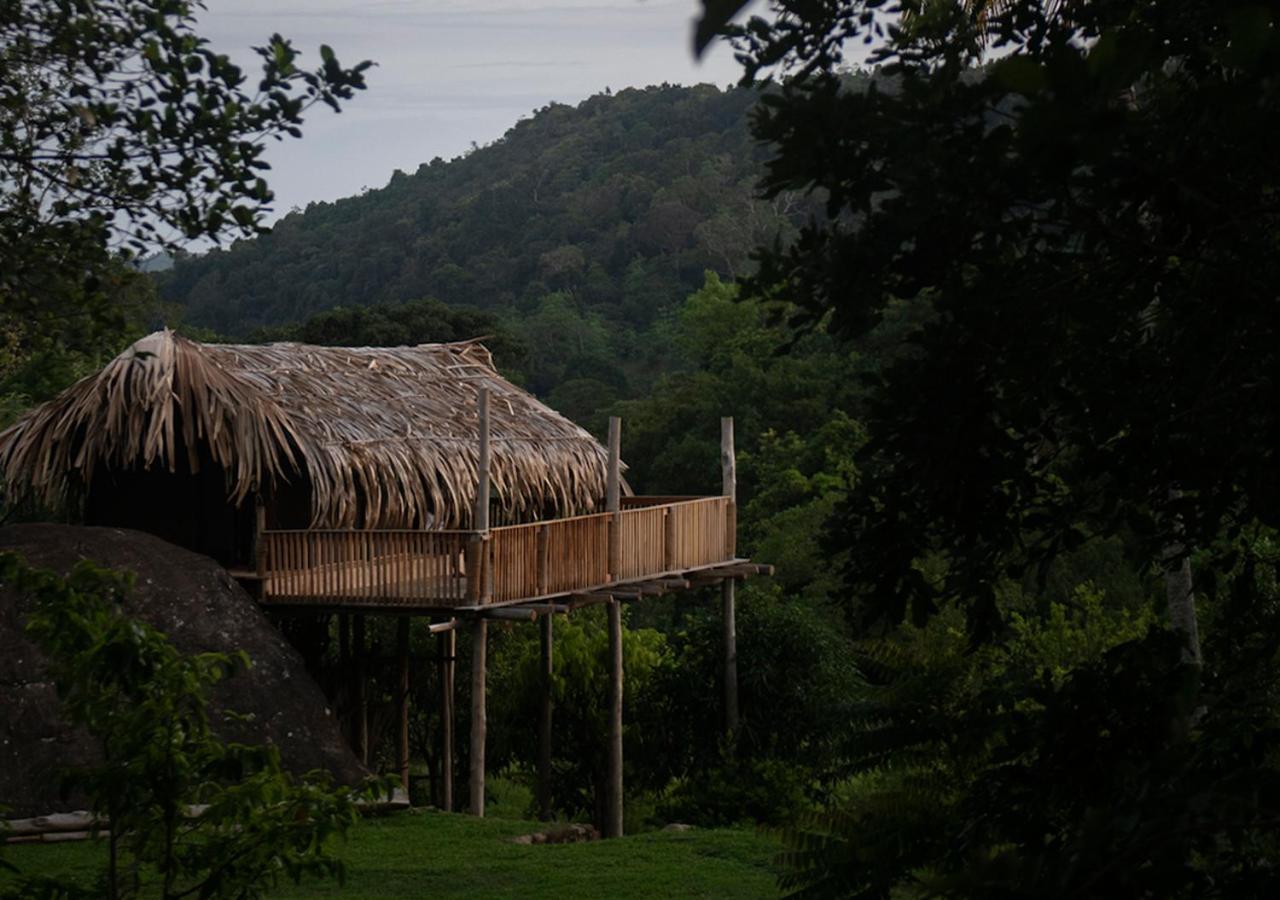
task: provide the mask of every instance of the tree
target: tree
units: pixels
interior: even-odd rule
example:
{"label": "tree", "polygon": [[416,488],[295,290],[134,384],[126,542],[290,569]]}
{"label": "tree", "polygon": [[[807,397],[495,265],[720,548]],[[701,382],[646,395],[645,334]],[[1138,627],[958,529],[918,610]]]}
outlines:
{"label": "tree", "polygon": [[[355,817],[354,799],[374,796],[373,786],[360,790],[331,787],[323,773],[313,773],[298,783],[282,772],[277,749],[223,743],[214,735],[207,711],[207,691],[216,682],[248,664],[247,658],[211,653],[185,658],[157,630],[122,615],[116,603],[130,587],[130,578],[81,562],[67,579],[28,567],[12,553],[0,555],[0,582],[35,597],[26,628],[48,657],[65,715],[100,741],[102,763],[69,775],[70,784],[87,792],[94,812],[109,824],[107,867],[93,896],[124,898],[139,896],[228,898],[258,897],[283,875],[296,882],[304,876],[342,877],[342,863],[332,855],[330,837],[344,833]],[[20,881],[15,896],[80,896],[73,886],[40,879]]]}
{"label": "tree", "polygon": [[[764,188],[820,192],[827,211],[784,253],[767,254],[754,290],[780,291],[802,307],[799,325],[828,316],[834,332],[855,337],[875,327],[889,298],[902,298],[929,313],[911,339],[921,351],[885,371],[872,430],[884,474],[867,503],[889,499],[898,515],[856,517],[860,543],[878,552],[895,544],[889,565],[875,564],[874,585],[890,613],[912,586],[911,561],[927,548],[955,559],[947,592],[979,600],[979,612],[990,612],[991,585],[1008,551],[1035,533],[1035,548],[1049,555],[1078,540],[1082,521],[1104,530],[1125,523],[1146,536],[1152,560],[1171,544],[1202,548],[1258,519],[1274,524],[1280,491],[1268,437],[1277,431],[1271,374],[1276,368],[1273,242],[1279,225],[1270,155],[1260,136],[1279,114],[1274,75],[1280,56],[1270,11],[1245,3],[1077,3],[1062,17],[1029,0],[999,5],[984,21],[996,58],[980,71],[975,18],[955,3],[902,4],[924,14],[902,29],[878,2],[822,5],[841,14],[822,19],[784,2],[776,23],[758,17],[734,31],[752,78],[780,65],[796,73],[780,92],[762,97],[755,132],[776,146]],[[850,91],[838,68],[844,43],[878,35],[880,75]]]}
{"label": "tree", "polygon": [[[857,824],[840,823],[847,873],[883,866],[884,884],[921,886],[921,873],[947,875],[927,889],[951,895],[1191,895],[1207,890],[1254,896],[1274,869],[1277,849],[1267,834],[1277,815],[1275,762],[1250,750],[1275,724],[1275,640],[1253,643],[1248,631],[1274,608],[1255,573],[1274,573],[1255,548],[1280,524],[1276,396],[1280,216],[1270,136],[1280,125],[1280,36],[1277,4],[1087,0],[1066,4],[782,0],[744,24],[720,29],[735,41],[749,81],[781,72],[782,86],[761,96],[753,132],[773,145],[764,192],[808,191],[826,207],[789,248],[765,251],[745,292],[789,299],[801,308],[793,323],[856,339],[870,333],[896,304],[914,310],[908,349],[875,374],[859,480],[835,521],[860,624],[889,629],[909,613],[921,622],[952,605],[967,610],[971,643],[998,645],[1009,638],[1000,587],[1100,535],[1128,535],[1145,565],[1177,569],[1195,548],[1203,559],[1199,588],[1206,598],[1246,558],[1249,576],[1231,575],[1234,618],[1217,617],[1201,681],[1184,666],[1185,635],[1158,630],[1122,645],[1053,686],[1022,678],[937,728],[982,734],[997,748],[992,769],[961,790],[942,836],[965,836],[951,848],[900,831],[898,846],[859,844]],[[845,47],[871,43],[871,76],[851,77],[843,70]],[[712,31],[742,4],[707,3]],[[830,858],[808,873],[833,872]]]}
{"label": "tree", "polygon": [[258,233],[272,195],[261,173],[268,167],[262,156],[267,140],[299,135],[305,112],[318,101],[334,108],[365,86],[362,73],[371,63],[343,69],[329,47],[321,46],[322,65],[313,72],[299,68],[299,53],[278,34],[256,49],[262,63],[261,78],[250,88],[245,73],[193,31],[200,0],[109,0],[69,3],[58,0],[5,0],[0,5],[0,313],[54,317],[105,301],[104,281],[115,257],[195,239]]}

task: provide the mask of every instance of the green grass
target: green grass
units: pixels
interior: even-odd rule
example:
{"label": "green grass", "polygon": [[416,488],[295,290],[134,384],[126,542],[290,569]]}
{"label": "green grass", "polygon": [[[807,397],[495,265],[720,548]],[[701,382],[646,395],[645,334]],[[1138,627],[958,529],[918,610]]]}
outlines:
{"label": "green grass", "polygon": [[[337,897],[352,898],[453,897],[547,897],[559,900],[581,897],[720,897],[746,898],[778,896],[771,861],[779,847],[770,837],[745,829],[697,829],[686,832],[652,832],[613,840],[564,845],[534,846],[512,844],[509,838],[541,829],[538,824],[514,819],[478,818],[414,810],[362,821],[352,829],[343,855],[348,871],[346,886],[322,882],[283,885],[271,896],[282,898]],[[18,845],[5,848],[5,858],[24,872],[77,877],[87,883],[103,857],[102,845],[81,842],[49,845]],[[0,874],[0,892],[7,878]]]}

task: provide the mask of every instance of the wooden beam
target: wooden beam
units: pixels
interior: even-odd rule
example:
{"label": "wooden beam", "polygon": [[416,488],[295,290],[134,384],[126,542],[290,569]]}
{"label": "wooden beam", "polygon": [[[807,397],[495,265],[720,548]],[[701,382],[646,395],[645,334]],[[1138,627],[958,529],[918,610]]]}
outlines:
{"label": "wooden beam", "polygon": [[609,735],[606,813],[604,837],[620,837],[623,833],[623,747],[622,741],[623,677],[622,619],[620,606],[617,600],[609,600],[608,607],[610,680],[609,685]]}
{"label": "wooden beam", "polygon": [[637,586],[628,584],[626,585],[615,585],[602,588],[599,590],[600,595],[606,598],[623,599],[638,599],[645,596],[645,592]]}
{"label": "wooden beam", "polygon": [[433,622],[428,625],[428,631],[432,634],[441,634],[455,630],[460,626],[460,621],[456,618],[451,618],[442,622]]}
{"label": "wooden beam", "polygon": [[551,616],[557,614],[566,614],[571,611],[572,607],[566,603],[561,602],[559,603],[542,603],[530,605],[528,608],[536,610],[539,614],[540,618],[544,616]]}
{"label": "wooden beam", "polygon": [[552,816],[551,774],[552,762],[553,677],[554,671],[553,648],[553,615],[547,615],[542,619],[541,640],[541,704],[539,726],[539,746],[537,780],[537,795],[540,819],[548,822]]}
{"label": "wooden beam", "polygon": [[[725,727],[731,743],[739,728],[739,705],[736,636],[735,581],[727,578],[722,584],[723,674]],[[727,546],[730,551],[736,542],[731,532],[736,526],[736,464],[734,444],[734,423],[732,417],[722,417],[721,425],[722,494],[729,499],[727,514]]]}
{"label": "wooden beam", "polygon": [[499,607],[487,610],[483,614],[484,618],[489,619],[532,622],[538,619],[538,610],[532,607]]}
{"label": "wooden beam", "polygon": [[439,648],[441,703],[440,711],[442,744],[441,763],[440,808],[447,812],[453,812],[454,711],[454,675],[456,656],[456,619],[451,619],[447,624],[454,626],[438,632],[440,637]]}
{"label": "wooden beam", "polygon": [[409,651],[410,643],[410,619],[406,616],[399,619],[397,625],[397,643],[399,678],[399,725],[397,757],[402,788],[408,793],[410,768],[409,751],[410,673]]}
{"label": "wooden beam", "polygon": [[477,617],[472,624],[473,645],[472,652],[470,769],[470,813],[483,818],[485,795],[486,692],[487,619]]}
{"label": "wooden beam", "polygon": [[357,614],[354,618],[353,650],[354,670],[355,734],[356,754],[363,765],[367,766],[369,762],[369,738],[367,700],[365,677],[365,617]]}
{"label": "wooden beam", "polygon": [[570,594],[570,611],[584,607],[608,602],[611,598],[608,595],[584,592]]}

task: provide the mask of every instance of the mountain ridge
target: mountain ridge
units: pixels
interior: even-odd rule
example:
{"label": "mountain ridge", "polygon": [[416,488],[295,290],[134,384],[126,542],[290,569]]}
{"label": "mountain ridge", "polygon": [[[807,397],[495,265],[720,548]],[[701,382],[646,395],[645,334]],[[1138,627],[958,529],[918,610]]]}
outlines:
{"label": "mountain ridge", "polygon": [[765,203],[754,196],[764,152],[749,136],[748,117],[757,95],[749,89],[664,85],[595,95],[576,105],[552,104],[517,122],[500,140],[447,162],[436,158],[409,174],[397,171],[384,187],[286,215],[264,236],[179,261],[158,278],[163,298],[182,307],[184,321],[234,335],[305,319],[336,307],[403,303],[424,298],[491,311],[528,312],[549,294],[565,294],[579,306],[640,328],[701,285],[707,269],[731,278],[749,268],[749,250],[792,226],[789,204]]}

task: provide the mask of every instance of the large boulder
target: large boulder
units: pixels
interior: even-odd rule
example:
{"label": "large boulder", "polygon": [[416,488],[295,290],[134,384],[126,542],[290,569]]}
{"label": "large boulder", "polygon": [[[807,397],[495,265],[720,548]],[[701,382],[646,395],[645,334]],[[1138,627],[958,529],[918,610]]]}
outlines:
{"label": "large boulder", "polygon": [[[136,587],[125,604],[127,612],[164,632],[183,653],[246,651],[253,668],[216,686],[211,699],[212,718],[222,738],[244,742],[276,744],[286,768],[296,773],[324,768],[342,783],[355,783],[368,774],[349,749],[323,694],[307,674],[302,660],[243,589],[216,562],[141,532],[115,528],[37,524],[0,527],[0,552],[16,551],[32,565],[64,574],[82,559],[136,574]],[[0,806],[9,806],[9,816],[30,816],[85,807],[85,797],[61,797],[58,776],[64,767],[91,764],[99,757],[96,744],[85,731],[70,726],[60,717],[56,691],[41,653],[22,630],[30,601],[9,589],[0,591]],[[224,722],[219,712],[224,709],[253,715],[249,723]]]}

